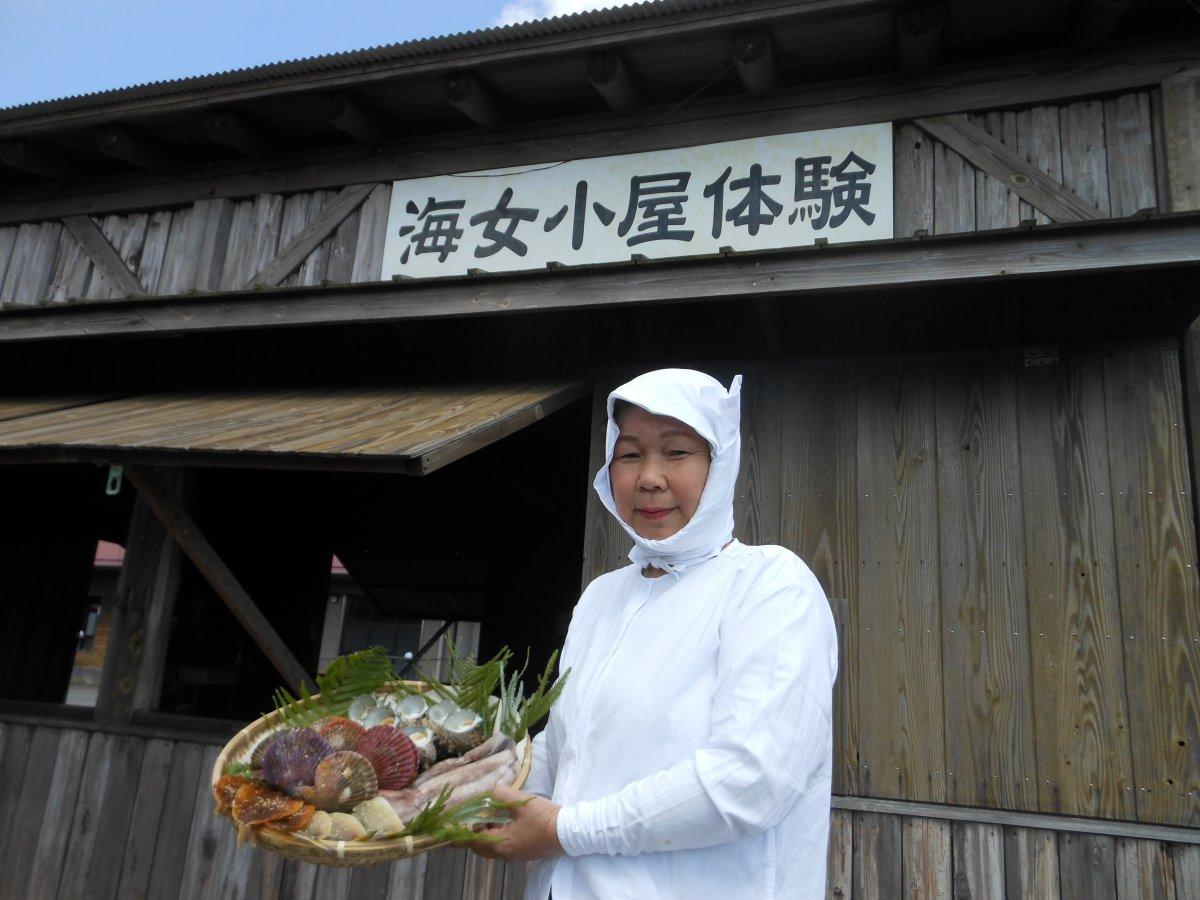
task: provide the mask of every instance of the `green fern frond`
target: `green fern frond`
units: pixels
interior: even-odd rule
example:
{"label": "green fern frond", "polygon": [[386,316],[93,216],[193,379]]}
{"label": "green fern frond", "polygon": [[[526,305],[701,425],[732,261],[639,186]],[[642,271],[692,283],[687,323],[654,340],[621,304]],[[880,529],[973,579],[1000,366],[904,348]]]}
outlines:
{"label": "green fern frond", "polygon": [[347,713],[350,702],[359,695],[376,691],[390,682],[397,681],[398,677],[385,650],[379,646],[341,656],[332,662],[325,673],[316,678],[319,696],[312,695],[303,685],[297,699],[284,688],[277,689],[274,699],[276,708],[281,710],[284,723],[290,727],[305,727],[326,716],[336,715],[343,716]]}

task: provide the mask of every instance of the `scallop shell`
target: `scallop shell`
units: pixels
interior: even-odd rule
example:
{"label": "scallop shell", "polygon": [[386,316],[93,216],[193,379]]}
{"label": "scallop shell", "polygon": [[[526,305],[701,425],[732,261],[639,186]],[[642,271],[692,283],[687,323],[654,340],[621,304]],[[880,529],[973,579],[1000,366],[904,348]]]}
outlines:
{"label": "scallop shell", "polygon": [[363,694],[354,698],[349,705],[347,716],[352,720],[361,724],[362,720],[366,713],[378,705],[375,697],[371,694]]}
{"label": "scallop shell", "polygon": [[419,694],[414,694],[404,698],[393,704],[397,719],[404,725],[412,725],[418,722],[426,713],[429,707],[427,700]]}
{"label": "scallop shell", "polygon": [[376,796],[378,791],[378,782],[374,768],[367,758],[354,751],[340,751],[327,756],[318,764],[315,775],[312,800],[318,808],[328,812],[349,810],[358,803]]}
{"label": "scallop shell", "polygon": [[242,786],[237,790],[232,803],[232,812],[234,820],[240,825],[250,826],[263,824],[286,818],[300,811],[304,805],[303,801],[292,798],[263,785],[251,783]]}
{"label": "scallop shell", "polygon": [[261,768],[263,756],[271,743],[276,739],[286,733],[294,729],[289,728],[272,732],[260,740],[255,746],[251,753],[249,761],[250,765],[257,768]]}
{"label": "scallop shell", "polygon": [[364,728],[371,728],[376,726],[395,723],[395,712],[388,704],[375,707],[367,712],[361,721]]}
{"label": "scallop shell", "polygon": [[354,807],[353,812],[354,817],[362,824],[368,833],[373,833],[378,837],[394,835],[403,830],[404,824],[389,803],[382,797],[377,797],[361,802]]}
{"label": "scallop shell", "polygon": [[431,728],[421,726],[404,726],[402,729],[413,742],[417,749],[421,759],[423,767],[431,766],[437,759],[437,749]]}
{"label": "scallop shell", "polygon": [[217,811],[221,814],[228,814],[238,790],[245,785],[256,784],[250,779],[235,775],[225,775],[220,778],[213,787],[213,792],[217,805]]}
{"label": "scallop shell", "polygon": [[281,819],[271,821],[267,827],[274,828],[286,832],[294,832],[303,830],[309,825],[317,811],[315,806],[306,802],[296,813]]}
{"label": "scallop shell", "polygon": [[314,730],[306,728],[285,733],[270,744],[263,757],[262,768],[263,777],[274,786],[290,794],[295,794],[300,786],[312,785],[318,763],[333,751],[329,743]]}
{"label": "scallop shell", "polygon": [[330,815],[331,829],[327,839],[332,840],[355,840],[366,836],[366,831],[362,824],[352,815],[347,813],[335,812]]}
{"label": "scallop shell", "polygon": [[380,725],[367,730],[358,745],[357,751],[370,761],[375,771],[379,790],[401,790],[409,786],[419,770],[419,754],[412,740],[400,728],[388,725]]}
{"label": "scallop shell", "polygon": [[459,708],[455,702],[451,700],[443,700],[430,708],[426,714],[426,718],[428,722],[434,725],[441,725],[450,714],[459,710]]}
{"label": "scallop shell", "polygon": [[448,715],[440,725],[435,725],[433,729],[435,742],[442,753],[447,756],[460,756],[483,742],[484,736],[483,719],[474,711],[460,709]]}
{"label": "scallop shell", "polygon": [[313,727],[321,736],[327,740],[334,751],[352,751],[366,729],[360,724],[344,717],[330,716],[316,722]]}

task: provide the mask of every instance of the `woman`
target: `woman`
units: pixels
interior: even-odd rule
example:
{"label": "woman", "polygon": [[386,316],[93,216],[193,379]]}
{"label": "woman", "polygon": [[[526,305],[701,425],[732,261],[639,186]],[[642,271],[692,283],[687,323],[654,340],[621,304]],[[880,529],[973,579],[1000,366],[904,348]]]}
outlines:
{"label": "woman", "polygon": [[471,845],[482,857],[532,861],[526,898],[587,898],[816,898],[824,895],[831,773],[831,689],[836,673],[836,633],[823,589],[803,562],[784,547],[747,547],[733,539],[733,497],[739,462],[740,375],[728,391],[707,374],[688,370],[660,370],[640,376],[609,394],[605,465],[596,476],[594,488],[634,541],[630,566],[601,576],[588,585],[574,612],[560,663],[572,673],[546,729],[534,740],[534,761],[525,792],[498,791],[500,799],[527,799],[508,824],[491,832],[502,841]]}

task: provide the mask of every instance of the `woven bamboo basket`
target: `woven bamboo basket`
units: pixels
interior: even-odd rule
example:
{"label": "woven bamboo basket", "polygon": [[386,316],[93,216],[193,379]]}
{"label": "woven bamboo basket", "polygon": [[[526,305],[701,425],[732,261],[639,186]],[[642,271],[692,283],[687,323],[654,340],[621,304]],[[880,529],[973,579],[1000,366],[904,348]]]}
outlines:
{"label": "woven bamboo basket", "polygon": [[[317,840],[266,828],[255,828],[249,831],[258,845],[292,859],[321,865],[341,867],[371,865],[407,858],[447,845],[446,841],[436,841],[432,838],[412,837],[349,841]],[[281,726],[281,711],[275,711],[253,722],[232,738],[221,751],[212,770],[211,781],[214,786],[230,763],[248,762],[252,751],[262,738]],[[527,734],[518,747],[521,763],[511,787],[518,789],[525,784],[532,762],[532,742]],[[428,687],[422,682],[404,681],[409,688],[423,691]],[[237,828],[236,823],[229,819],[230,827]]]}

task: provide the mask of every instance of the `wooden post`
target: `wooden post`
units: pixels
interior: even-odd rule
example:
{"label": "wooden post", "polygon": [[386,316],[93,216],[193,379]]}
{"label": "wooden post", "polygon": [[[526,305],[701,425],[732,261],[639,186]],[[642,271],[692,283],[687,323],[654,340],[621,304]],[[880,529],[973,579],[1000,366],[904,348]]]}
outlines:
{"label": "wooden post", "polygon": [[772,90],[778,85],[778,76],[770,33],[760,30],[741,33],[735,36],[732,45],[732,57],[746,92],[753,96],[759,96]]}
{"label": "wooden post", "polygon": [[590,82],[615,112],[622,115],[627,115],[637,110],[641,105],[641,97],[639,88],[622,56],[617,51],[602,51],[591,54],[588,59],[588,77]]}
{"label": "wooden post", "polygon": [[[144,498],[140,495],[136,500],[128,534],[110,631],[109,646],[102,674],[96,712],[98,720],[117,723],[129,723],[135,712],[154,710],[160,701],[170,628],[179,586],[182,558],[178,545],[163,527]],[[163,486],[173,503],[185,508],[185,471],[170,470],[163,473]]]}
{"label": "wooden post", "polygon": [[276,669],[284,678],[293,691],[304,685],[314,688],[312,680],[270,623],[198,528],[190,515],[164,487],[163,478],[152,469],[126,468],[126,475],[166,529],[170,533]]}
{"label": "wooden post", "polygon": [[1200,210],[1200,70],[1191,70],[1162,81],[1162,112],[1170,197],[1170,210],[1175,212]]}
{"label": "wooden post", "polygon": [[390,131],[376,114],[366,109],[349,95],[343,94],[336,94],[323,99],[321,104],[322,116],[331,125],[368,146],[379,146],[387,142]]}
{"label": "wooden post", "polygon": [[504,119],[502,103],[492,90],[473,73],[464,73],[446,78],[446,99],[480,127],[489,128],[499,125]]}

